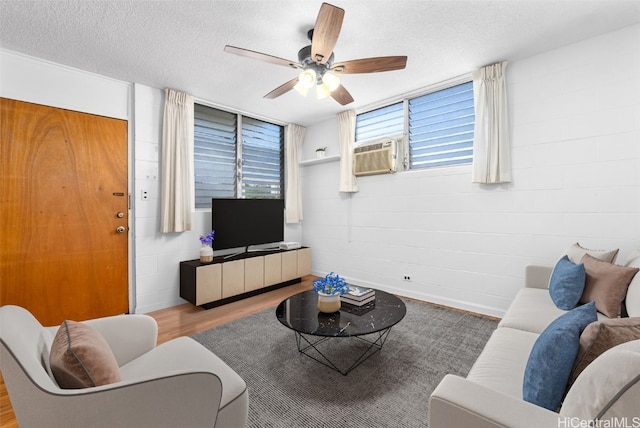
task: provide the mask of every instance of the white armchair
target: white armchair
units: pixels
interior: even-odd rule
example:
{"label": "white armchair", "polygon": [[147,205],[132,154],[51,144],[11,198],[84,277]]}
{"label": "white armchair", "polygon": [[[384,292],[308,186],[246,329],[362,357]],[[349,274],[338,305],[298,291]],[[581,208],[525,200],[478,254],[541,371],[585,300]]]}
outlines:
{"label": "white armchair", "polygon": [[0,307],[0,367],[18,423],[21,428],[38,427],[193,427],[245,427],[248,411],[248,394],[245,382],[217,356],[195,341],[187,337],[178,338],[156,347],[157,325],[153,318],[143,315],[124,315],[84,321],[103,335],[113,352],[120,369],[121,381],[107,385],[78,389],[63,389],[58,386],[49,368],[49,350],[58,327],[44,327],[24,308],[8,305]]}

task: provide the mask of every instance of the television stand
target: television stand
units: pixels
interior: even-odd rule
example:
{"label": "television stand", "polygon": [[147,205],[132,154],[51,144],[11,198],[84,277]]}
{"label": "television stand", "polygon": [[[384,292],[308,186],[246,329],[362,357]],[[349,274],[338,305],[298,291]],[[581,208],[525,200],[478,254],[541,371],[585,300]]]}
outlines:
{"label": "television stand", "polygon": [[300,282],[302,277],[311,274],[311,248],[303,247],[295,250],[266,249],[252,250],[234,254],[229,259],[225,256],[214,257],[214,262],[207,264],[201,263],[199,259],[180,262],[180,297],[196,305],[207,309]]}

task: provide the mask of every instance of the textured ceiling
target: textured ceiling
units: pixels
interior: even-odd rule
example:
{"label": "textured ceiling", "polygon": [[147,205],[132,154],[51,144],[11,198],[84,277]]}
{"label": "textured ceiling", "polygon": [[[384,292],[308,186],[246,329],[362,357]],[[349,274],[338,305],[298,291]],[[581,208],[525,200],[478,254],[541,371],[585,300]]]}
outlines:
{"label": "textured ceiling", "polygon": [[522,0],[420,1],[335,0],[331,3],[346,10],[341,33],[334,51],[337,61],[389,55],[408,55],[406,70],[381,73],[342,76],[342,82],[356,101],[344,107],[331,99],[317,100],[311,93],[305,98],[292,91],[274,100],[262,99],[263,95],[297,75],[296,70],[225,53],[222,48],[228,44],[294,60],[299,49],[308,44],[306,33],[314,24],[321,2],[316,0],[212,1],[0,1],[0,47],[121,80],[160,88],[169,87],[187,92],[199,99],[275,121],[308,125],[325,120],[349,108],[358,109],[468,72],[481,66],[503,60],[513,61],[629,25],[640,22],[640,1],[593,0],[537,1]]}

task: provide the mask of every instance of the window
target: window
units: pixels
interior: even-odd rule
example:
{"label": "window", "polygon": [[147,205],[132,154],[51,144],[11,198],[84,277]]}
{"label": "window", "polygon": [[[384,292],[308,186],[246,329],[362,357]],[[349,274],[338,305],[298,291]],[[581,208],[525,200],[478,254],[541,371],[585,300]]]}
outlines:
{"label": "window", "polygon": [[385,137],[396,136],[400,136],[404,135],[404,112],[403,101],[398,103],[371,111],[357,115],[356,122],[356,132],[355,141],[360,142]]}
{"label": "window", "polygon": [[243,117],[242,124],[242,198],[272,198],[281,199],[283,194],[283,142],[284,136],[283,127],[255,119]]}
{"label": "window", "polygon": [[409,110],[409,155],[410,169],[468,163],[472,161],[473,150],[474,112],[473,85],[471,81],[466,83],[408,100]]}
{"label": "window", "polygon": [[284,131],[282,126],[237,114],[197,104],[194,109],[195,208],[210,208],[212,197],[237,198],[283,198]]}
{"label": "window", "polygon": [[474,106],[473,83],[470,81],[465,83],[429,93],[384,107],[357,115],[356,122],[356,142],[408,134],[408,168],[415,169],[439,166],[471,163],[473,155]]}

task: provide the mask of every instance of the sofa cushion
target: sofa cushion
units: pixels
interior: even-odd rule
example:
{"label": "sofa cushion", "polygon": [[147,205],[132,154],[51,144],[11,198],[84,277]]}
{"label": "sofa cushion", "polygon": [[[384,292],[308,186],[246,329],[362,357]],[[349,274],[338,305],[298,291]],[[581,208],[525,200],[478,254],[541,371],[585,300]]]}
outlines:
{"label": "sofa cushion", "polygon": [[582,258],[586,253],[593,257],[600,260],[611,263],[614,263],[618,255],[619,249],[603,250],[599,250],[589,249],[582,247],[579,243],[575,243],[568,248],[565,253],[573,263],[580,263]]}
{"label": "sofa cushion", "polygon": [[[628,316],[632,317],[636,317],[640,316],[640,274],[636,274],[630,283],[627,292],[626,298],[624,302]],[[624,266],[640,268],[640,250],[635,250],[630,256]]]}
{"label": "sofa cushion", "polygon": [[522,398],[523,375],[531,349],[539,335],[534,333],[506,327],[496,329],[492,334],[480,355],[476,360],[468,374],[467,379],[483,386],[503,393],[518,399]]}
{"label": "sofa cushion", "polygon": [[552,300],[559,309],[570,310],[576,306],[582,295],[585,283],[585,269],[583,264],[578,264],[571,262],[566,254],[556,264],[552,272],[549,283],[549,292]]}
{"label": "sofa cushion", "polygon": [[[539,334],[553,321],[567,312],[557,308],[553,302],[547,289],[527,288],[522,288],[518,292],[502,319],[499,323],[499,327],[507,327],[531,332]],[[608,319],[605,315],[598,313],[598,319]]]}
{"label": "sofa cushion", "polygon": [[595,302],[591,302],[568,312],[552,322],[542,333],[535,342],[528,359],[524,373],[523,390],[523,399],[529,402],[553,411],[559,407],[579,348],[579,339],[582,332],[587,325],[597,320]]}
{"label": "sofa cushion", "polygon": [[588,421],[599,419],[599,426],[621,426],[610,423],[617,420],[618,425],[626,416],[628,423],[632,422],[630,415],[638,415],[638,403],[640,403],[640,339],[618,345],[606,351],[592,362],[575,381],[565,398],[559,413],[563,416]]}
{"label": "sofa cushion", "polygon": [[566,311],[557,308],[553,302],[547,289],[522,288],[518,292],[505,314],[499,323],[499,327],[507,327],[531,332],[539,334],[554,320],[565,313]]}
{"label": "sofa cushion", "polygon": [[58,330],[53,340],[49,357],[51,370],[58,385],[64,389],[74,389],[99,386],[121,381],[119,368],[115,357],[107,342],[99,332],[86,324],[65,320]]}
{"label": "sofa cushion", "polygon": [[583,293],[580,301],[584,303],[592,301],[596,303],[597,310],[611,318],[619,317],[621,310],[621,305],[626,295],[629,284],[639,269],[634,267],[625,267],[602,261],[585,254],[582,259],[586,274],[586,280]]}

